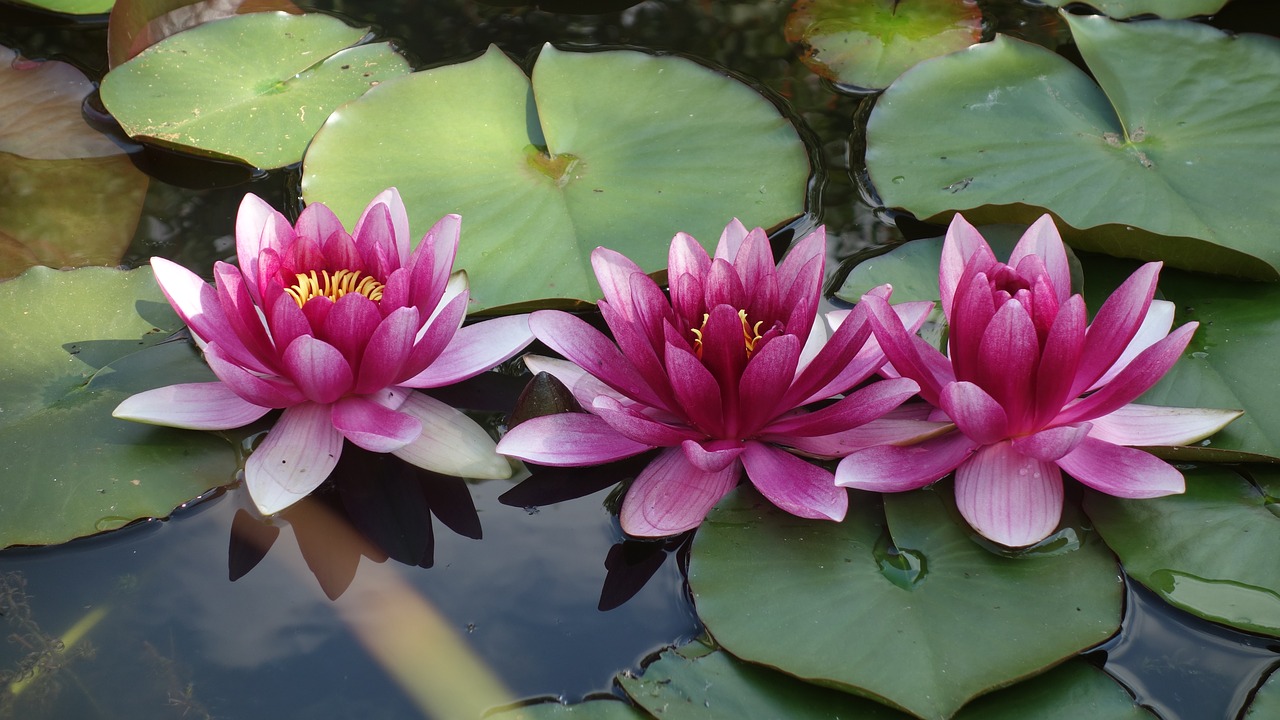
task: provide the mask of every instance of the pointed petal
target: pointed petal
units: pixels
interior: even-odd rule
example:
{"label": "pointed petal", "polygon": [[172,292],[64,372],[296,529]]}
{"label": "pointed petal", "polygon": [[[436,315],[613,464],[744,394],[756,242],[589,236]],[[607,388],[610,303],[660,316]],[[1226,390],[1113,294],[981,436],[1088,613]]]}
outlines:
{"label": "pointed petal", "polygon": [[714,258],[733,263],[743,243],[749,232],[743,223],[737,218],[733,218],[726,226],[722,232],[716,247]]}
{"label": "pointed petal", "polygon": [[1040,356],[1037,334],[1026,308],[1016,300],[1010,300],[1000,307],[983,333],[979,351],[980,362],[972,379],[985,390],[1003,409],[1007,417],[1009,431],[1016,433],[1023,432],[1030,420],[1034,406],[1034,375]]}
{"label": "pointed petal", "polygon": [[359,363],[358,377],[353,393],[358,394],[367,394],[392,385],[401,377],[403,368],[412,353],[420,315],[415,307],[402,307],[383,318],[369,338]]}
{"label": "pointed petal", "polygon": [[594,377],[575,364],[565,360],[534,355],[526,355],[523,359],[530,372],[535,375],[543,371],[553,376],[568,388],[582,407],[591,407],[596,397],[604,395],[620,400],[627,399],[625,395],[617,392]]}
{"label": "pointed petal", "polygon": [[1021,455],[1007,441],[981,448],[957,469],[955,490],[958,509],[970,525],[986,538],[1010,547],[1028,546],[1042,540],[1054,531],[1060,520],[1063,503],[1063,489],[1061,475],[1056,465]]}
{"label": "pointed petal", "polygon": [[949,384],[943,388],[940,398],[942,408],[963,433],[982,445],[992,444],[1009,436],[1009,424],[1007,416],[1000,404],[979,386],[966,380]]}
{"label": "pointed petal", "polygon": [[250,193],[245,195],[239,207],[236,219],[235,230],[238,264],[247,281],[249,292],[257,302],[263,302],[260,293],[261,282],[258,258],[264,248],[277,250],[293,241],[294,231],[287,219],[262,199]]}
{"label": "pointed petal", "polygon": [[1073,450],[1090,434],[1091,423],[1081,423],[1052,428],[1029,435],[1017,437],[1011,441],[1014,449],[1021,454],[1041,461],[1054,462]]}
{"label": "pointed petal", "polygon": [[724,425],[724,403],[719,386],[711,373],[692,353],[672,345],[667,345],[666,361],[671,385],[679,411],[696,428],[706,435],[721,436]]}
{"label": "pointed petal", "polygon": [[615,251],[598,246],[591,254],[591,264],[595,275],[602,290],[604,300],[628,321],[635,321],[636,313],[632,305],[631,276],[636,275],[647,277],[643,270],[627,257]]}
{"label": "pointed petal", "polygon": [[1142,265],[1112,293],[1099,309],[1088,329],[1085,345],[1071,396],[1076,397],[1095,384],[1096,380],[1115,364],[1135,336],[1147,313],[1155,291],[1161,263],[1155,262]]}
{"label": "pointed petal", "polygon": [[736,419],[725,418],[731,425],[729,429],[730,435],[744,437],[753,436],[762,425],[791,407],[780,407],[780,401],[787,392],[796,369],[801,348],[799,338],[791,335],[782,335],[771,340],[748,361],[739,382],[739,396],[745,400]]}
{"label": "pointed petal", "polygon": [[679,445],[686,440],[703,437],[702,433],[697,433],[686,427],[672,426],[646,417],[625,406],[613,397],[602,395],[595,398],[589,410],[604,420],[620,434],[634,441],[651,447]]}
{"label": "pointed petal", "polygon": [[1070,270],[1064,246],[1059,232],[1050,215],[1044,214],[1028,227],[1015,247],[1007,264],[1011,267],[1017,268],[1024,257],[1031,255],[1038,257],[1043,263],[1046,274],[1051,282],[1059,303],[1064,302],[1071,293],[1071,283]]}
{"label": "pointed petal", "polygon": [[422,424],[416,417],[390,409],[360,396],[349,396],[337,401],[332,408],[332,422],[335,428],[354,444],[372,452],[385,453],[400,449],[417,438],[422,433]]}
{"label": "pointed petal", "polygon": [[640,537],[658,537],[680,533],[695,527],[704,519],[708,511],[730,490],[736,485],[741,474],[740,463],[732,463],[719,472],[702,472],[690,464],[681,448],[669,448],[660,453],[640,474],[627,490],[620,513],[621,527],[627,534]]}
{"label": "pointed petal", "polygon": [[284,352],[282,358],[287,373],[295,386],[312,402],[326,405],[335,401],[351,388],[353,380],[351,367],[339,351],[331,345],[308,335],[303,335],[294,340]]}
{"label": "pointed petal", "polygon": [[775,436],[806,436],[835,434],[864,424],[884,415],[915,395],[919,387],[915,381],[904,378],[877,381],[863,387],[832,404],[809,413],[790,415],[770,423],[762,432]]}
{"label": "pointed petal", "polygon": [[769,433],[762,433],[757,439],[764,442],[769,442],[794,449],[803,454],[815,457],[826,458],[844,457],[856,451],[870,448],[879,445],[913,445],[956,430],[954,423],[932,422],[921,419],[883,417],[857,427],[835,434],[812,437],[774,435]]}
{"label": "pointed petal", "polygon": [[961,432],[952,432],[917,444],[903,447],[887,445],[874,447],[852,453],[840,462],[835,473],[835,484],[847,487],[884,492],[896,492],[917,489],[940,479],[952,471],[973,452],[977,444]]}
{"label": "pointed petal", "polygon": [[[356,223],[352,235],[362,242],[368,242],[368,235],[386,233],[390,235],[390,245],[395,248],[398,261],[395,267],[400,267],[408,264],[411,240],[409,222],[406,210],[398,190],[393,187],[383,191],[373,198]],[[370,225],[374,220],[377,225]]]}
{"label": "pointed petal", "polygon": [[1136,449],[1119,446],[1090,437],[1081,442],[1075,449],[1057,461],[1057,465],[1077,480],[1099,491],[1121,498],[1150,498],[1185,492],[1185,478],[1176,468],[1148,453]]}
{"label": "pointed petal", "polygon": [[684,452],[687,460],[697,469],[706,472],[719,472],[737,460],[745,449],[745,445],[735,441],[696,441],[691,439],[683,441],[680,445]]}
{"label": "pointed petal", "polygon": [[972,224],[963,218],[960,214],[956,214],[952,220],[945,237],[940,265],[939,278],[940,298],[945,317],[950,321],[952,310],[952,301],[959,280],[971,258],[977,254],[980,271],[984,271],[996,262],[994,255],[985,240]]}
{"label": "pointed petal", "polygon": [[1164,407],[1134,404],[1128,404],[1108,414],[1091,420],[1090,437],[1117,445],[1134,446],[1164,446],[1189,445],[1212,435],[1243,414],[1242,410]]}
{"label": "pointed petal", "polygon": [[1107,384],[1093,393],[1067,406],[1058,417],[1057,423],[1064,424],[1093,419],[1115,411],[1131,402],[1159,381],[1181,356],[1197,327],[1198,323],[1187,323],[1142,352]]}
{"label": "pointed petal", "polygon": [[[332,210],[322,203],[314,203],[309,205],[301,212],[295,225],[295,233],[300,241],[304,241],[323,254],[323,250],[335,236],[346,235],[345,228]],[[317,269],[329,267],[320,264]]]}
{"label": "pointed petal", "polygon": [[251,355],[250,365],[256,368],[272,368],[276,358],[276,352],[257,305],[253,302],[246,283],[240,270],[224,262],[216,262],[214,266],[215,287],[219,301],[231,331]]}
{"label": "pointed petal", "polygon": [[376,303],[364,295],[357,293],[349,293],[337,299],[331,310],[327,313],[323,327],[316,333],[317,337],[338,350],[353,369],[357,368],[369,339],[384,319]]}
{"label": "pointed petal", "polygon": [[871,323],[880,346],[898,374],[916,381],[921,387],[920,394],[927,402],[937,405],[942,384],[954,379],[950,373],[950,364],[943,355],[913,334],[908,333],[900,318],[883,298],[869,294],[864,295],[861,304],[867,306]]}
{"label": "pointed petal", "polygon": [[462,412],[436,399],[419,392],[412,392],[398,411],[417,419],[421,423],[422,433],[414,440],[391,453],[412,464],[437,473],[462,477],[486,479],[505,479],[512,475],[511,463],[497,453],[496,444],[484,429]]}
{"label": "pointed petal", "polygon": [[112,414],[115,418],[157,425],[198,430],[219,430],[237,428],[259,419],[272,409],[253,404],[243,399],[222,382],[208,382],[171,385],[136,394],[126,399],[117,406]]}
{"label": "pointed petal", "polygon": [[640,376],[634,367],[602,333],[575,316],[559,311],[536,311],[529,316],[530,327],[535,336],[554,350],[592,375],[622,394],[653,406],[663,405],[658,396]]}
{"label": "pointed petal", "polygon": [[1079,295],[1072,295],[1060,308],[1047,335],[1035,377],[1033,417],[1029,423],[1029,427],[1042,427],[1051,422],[1069,400],[1075,398],[1071,394],[1079,362],[1084,346],[1087,323],[1087,315],[1083,298]]}
{"label": "pointed petal", "polygon": [[235,333],[226,317],[215,288],[182,266],[159,257],[152,257],[151,264],[156,281],[172,307],[193,332],[206,342],[219,344],[242,364],[254,366],[256,370],[266,371]]}
{"label": "pointed petal", "polygon": [[573,467],[596,465],[633,456],[654,447],[625,438],[598,416],[586,413],[560,413],[553,415],[531,418],[510,429],[499,443],[497,449],[499,453],[537,464],[550,466]]}
{"label": "pointed petal", "polygon": [[492,319],[459,328],[443,351],[425,370],[399,384],[407,387],[424,388],[442,387],[476,376],[510,359],[530,344],[534,338],[529,326],[529,315],[516,315]]}
{"label": "pointed petal", "polygon": [[832,474],[826,470],[775,447],[756,442],[748,442],[742,456],[742,461],[749,479],[762,494],[776,506],[796,516],[815,519],[842,520],[847,512],[848,502],[848,491],[834,484]]}
{"label": "pointed petal", "polygon": [[211,369],[228,389],[248,401],[259,406],[274,408],[285,408],[301,403],[306,399],[301,392],[284,378],[272,376],[260,376],[250,372],[231,359],[227,358],[218,344],[210,344],[205,349],[205,359]]}
{"label": "pointed petal", "polygon": [[343,437],[332,425],[330,407],[322,404],[304,403],[287,409],[247,460],[245,466],[245,484],[254,503],[262,514],[269,515],[283,510],[307,495],[324,481],[336,465],[342,448]]}
{"label": "pointed petal", "polygon": [[1094,390],[1108,383],[1141,352],[1168,335],[1172,327],[1175,313],[1175,306],[1172,302],[1153,299],[1146,315],[1136,334],[1112,366],[1088,390]]}

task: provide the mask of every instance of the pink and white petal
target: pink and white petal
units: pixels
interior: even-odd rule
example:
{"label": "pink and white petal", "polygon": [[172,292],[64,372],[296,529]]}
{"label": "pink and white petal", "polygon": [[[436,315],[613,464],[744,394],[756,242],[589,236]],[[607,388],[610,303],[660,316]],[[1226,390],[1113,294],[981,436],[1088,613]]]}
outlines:
{"label": "pink and white petal", "polygon": [[510,359],[530,344],[534,338],[529,326],[527,314],[495,318],[459,328],[439,356],[423,371],[399,384],[409,387],[424,388],[442,387],[476,376]]}
{"label": "pink and white petal", "polygon": [[658,537],[677,534],[698,526],[712,507],[736,485],[741,475],[741,464],[734,462],[718,472],[704,472],[691,465],[680,448],[669,448],[660,453],[637,477],[628,489],[620,511],[620,521],[623,530],[630,535],[640,537]]}
{"label": "pink and white petal", "polygon": [[244,196],[238,210],[235,229],[238,263],[248,282],[249,292],[257,302],[261,302],[260,290],[261,282],[258,272],[259,266],[258,259],[263,249],[277,250],[293,241],[294,231],[288,220],[271,206],[259,197],[250,193]]}
{"label": "pink and white petal", "polygon": [[680,446],[684,451],[686,459],[696,468],[705,472],[719,472],[737,460],[745,449],[745,445],[739,442],[724,440],[709,440],[697,441],[690,439],[682,442]]}
{"label": "pink and white petal", "polygon": [[978,445],[961,432],[950,432],[914,445],[904,446],[882,445],[854,452],[840,461],[835,474],[835,484],[846,487],[883,492],[897,492],[917,489],[937,481],[952,471],[974,452]]}
{"label": "pink and white petal", "polygon": [[597,247],[591,254],[591,265],[601,288],[605,301],[629,321],[634,321],[636,317],[635,309],[632,304],[631,276],[635,275],[648,276],[643,270],[626,256],[607,248]]}
{"label": "pink and white petal", "polygon": [[429,322],[419,330],[411,352],[401,369],[402,376],[413,377],[432,365],[445,350],[456,335],[465,317],[470,292],[464,291],[443,304]]}
{"label": "pink and white petal", "polygon": [[958,509],[971,526],[986,538],[1010,547],[1021,547],[1039,542],[1052,533],[1060,521],[1063,503],[1063,488],[1060,470],[1053,464],[1019,454],[1007,441],[981,448],[957,468],[955,490]]}
{"label": "pink and white petal", "polygon": [[442,217],[428,231],[412,254],[409,265],[413,268],[413,299],[423,307],[433,307],[442,302],[441,287],[446,295],[453,290],[447,286],[457,282],[458,273],[452,269],[460,239],[461,219],[458,214],[449,214]]}
{"label": "pink and white petal", "polygon": [[419,321],[418,309],[411,307],[403,307],[397,309],[382,319],[369,338],[358,366],[358,375],[353,392],[360,395],[367,394],[392,385],[404,375],[403,369],[412,352]]}
{"label": "pink and white petal", "polygon": [[113,417],[143,423],[195,430],[221,430],[241,427],[259,419],[272,408],[253,404],[245,400],[221,382],[179,384],[158,388],[133,395],[121,402],[112,412]]}
{"label": "pink and white petal", "polygon": [[1091,424],[1086,422],[1073,425],[1068,425],[1051,428],[1032,434],[1011,439],[1013,448],[1020,453],[1032,458],[1053,463],[1073,450],[1090,434]]}
{"label": "pink and white petal", "polygon": [[1000,404],[978,385],[964,380],[945,385],[940,395],[941,407],[963,433],[983,445],[992,444],[1009,436],[1008,417]]}
{"label": "pink and white petal", "polygon": [[[365,227],[370,218],[371,212],[375,207],[385,212],[385,219],[379,218],[380,223],[385,222],[392,238],[392,244],[396,250],[399,261],[397,267],[409,264],[411,239],[409,221],[403,201],[397,189],[393,187],[383,191],[373,198],[356,223],[352,234],[358,238],[364,238],[367,233],[375,229]],[[378,227],[376,231],[381,232],[384,228]]]}
{"label": "pink and white petal", "polygon": [[399,412],[417,419],[421,425],[421,433],[417,438],[400,448],[392,451],[393,455],[419,467],[442,474],[468,478],[489,479],[505,479],[512,475],[512,467],[508,460],[497,453],[495,442],[484,429],[464,413],[436,399],[419,392],[413,392],[399,408]]}
{"label": "pink and white petal", "polygon": [[[300,241],[304,240],[324,254],[324,249],[335,236],[347,234],[345,228],[334,212],[322,203],[314,203],[309,205],[301,212],[295,225],[295,232]],[[330,266],[321,265],[316,269],[328,267],[339,268]]]}
{"label": "pink and white petal", "polygon": [[748,477],[754,486],[777,507],[799,517],[839,521],[844,518],[848,507],[848,492],[842,487],[835,485],[830,472],[780,449],[758,442],[748,442],[741,457]]}
{"label": "pink and white petal", "polygon": [[832,404],[812,412],[785,416],[768,424],[761,432],[777,436],[818,436],[835,434],[868,423],[888,413],[916,394],[920,388],[915,381],[904,378],[877,381],[861,388]]}
{"label": "pink and white petal", "polygon": [[597,396],[608,396],[621,401],[631,401],[627,397],[611,388],[575,364],[565,360],[529,354],[523,358],[527,368],[534,374],[545,372],[553,376],[568,388],[582,407],[591,407]]}
{"label": "pink and white petal", "polygon": [[844,457],[854,452],[880,445],[913,445],[956,430],[952,423],[902,418],[882,417],[855,428],[830,435],[811,437],[788,435],[760,434],[758,440],[792,448],[803,454],[815,457],[830,458]]}
{"label": "pink and white petal", "polygon": [[422,433],[422,423],[415,417],[386,407],[381,404],[359,396],[347,396],[332,405],[332,423],[340,433],[354,444],[372,452],[385,453],[399,449],[416,439]]}
{"label": "pink and white petal", "polygon": [[975,255],[979,255],[980,270],[984,271],[996,262],[995,257],[986,241],[976,229],[961,214],[956,214],[952,219],[945,237],[939,271],[939,286],[941,302],[945,317],[950,320],[952,309],[952,301],[959,280],[971,258]]}
{"label": "pink and white petal", "polygon": [[1093,393],[1066,406],[1058,416],[1057,423],[1069,423],[1093,419],[1113,412],[1130,403],[1160,380],[1182,355],[1198,325],[1193,322],[1184,325],[1142,352],[1107,384]]}
{"label": "pink and white petal", "polygon": [[714,255],[714,259],[721,259],[733,264],[744,241],[750,232],[738,218],[733,218],[725,227],[717,243]]}
{"label": "pink and white petal", "polygon": [[[184,267],[160,257],[152,257],[151,264],[156,281],[172,307],[193,332],[208,342],[217,342],[240,350],[244,345],[230,328],[215,288]],[[245,350],[244,355],[251,355]]]}
{"label": "pink and white petal", "polygon": [[1085,345],[1071,396],[1076,397],[1095,384],[1096,380],[1115,364],[1136,335],[1148,312],[1155,290],[1162,263],[1155,262],[1142,265],[1112,293],[1099,309],[1088,329]]}
{"label": "pink and white petal", "polygon": [[536,338],[621,394],[654,406],[663,406],[660,398],[613,343],[608,340],[602,333],[579,318],[561,311],[536,311],[529,316],[530,327]]}
{"label": "pink and white petal", "polygon": [[1091,421],[1090,437],[1117,445],[1134,446],[1167,446],[1186,445],[1197,442],[1214,434],[1244,413],[1240,410],[1199,408],[1166,407],[1135,404],[1129,404]]}
{"label": "pink and white petal", "polygon": [[[863,368],[852,362],[872,334],[872,326],[868,321],[868,313],[866,305],[860,305],[843,318],[834,332],[803,372],[798,372],[780,403],[787,408],[800,406],[816,400],[823,400],[845,391],[883,364],[883,356],[876,359],[879,363],[864,363]],[[866,375],[860,378],[854,377],[851,373],[866,369]]]}
{"label": "pink and white petal", "polygon": [[228,389],[252,404],[273,408],[284,408],[299,404],[306,400],[302,392],[285,379],[274,376],[260,376],[249,371],[232,359],[226,357],[220,346],[211,343],[205,350],[205,359],[210,368]]}
{"label": "pink and white petal", "polygon": [[247,460],[245,466],[245,483],[251,498],[262,514],[271,515],[285,509],[307,495],[327,478],[337,463],[342,449],[343,437],[332,425],[330,406],[321,404],[305,403],[287,409]]}
{"label": "pink and white petal", "polygon": [[1072,451],[1058,460],[1057,465],[1078,481],[1098,491],[1118,497],[1135,499],[1159,497],[1185,492],[1185,481],[1182,473],[1166,462],[1144,451],[1116,445],[1090,437],[1086,439]]}
{"label": "pink and white petal", "polygon": [[1059,303],[1064,302],[1071,293],[1071,284],[1070,269],[1065,250],[1060,234],[1050,215],[1044,214],[1028,227],[1015,247],[1008,262],[1009,267],[1018,268],[1023,258],[1029,256],[1035,256],[1040,259],[1051,282]]}
{"label": "pink and white petal", "polygon": [[1109,382],[1141,352],[1168,335],[1172,327],[1175,311],[1174,302],[1153,299],[1146,315],[1136,334],[1113,365],[1088,390],[1094,390]]}
{"label": "pink and white petal", "polygon": [[572,467],[597,465],[637,455],[653,447],[626,438],[598,416],[586,413],[561,413],[529,419],[510,429],[497,445],[499,453],[532,463],[551,466]]}
{"label": "pink and white petal", "polygon": [[274,293],[267,291],[275,296],[265,302],[271,303],[264,308],[269,330],[277,355],[285,348],[300,336],[313,334],[313,328],[321,327],[334,307],[334,303],[326,297],[314,297],[307,301],[305,306],[300,308],[291,296],[281,291]]}
{"label": "pink and white petal", "polygon": [[638,443],[653,447],[678,445],[687,440],[704,436],[686,427],[673,426],[646,417],[608,395],[599,395],[589,407],[590,411],[604,420],[620,434]]}
{"label": "pink and white petal", "polygon": [[744,286],[750,288],[761,288],[764,284],[764,277],[776,274],[772,250],[767,236],[762,228],[757,227],[749,231],[735,252],[728,256]]}
{"label": "pink and white petal", "polygon": [[335,401],[350,390],[354,379],[351,367],[340,351],[331,345],[308,335],[303,335],[294,340],[283,353],[282,360],[289,378],[305,397],[313,402],[326,405]]}
{"label": "pink and white petal", "polygon": [[215,287],[223,312],[232,331],[252,356],[252,365],[256,368],[272,368],[276,359],[276,353],[258,306],[253,301],[241,271],[230,264],[218,261],[214,264]]}

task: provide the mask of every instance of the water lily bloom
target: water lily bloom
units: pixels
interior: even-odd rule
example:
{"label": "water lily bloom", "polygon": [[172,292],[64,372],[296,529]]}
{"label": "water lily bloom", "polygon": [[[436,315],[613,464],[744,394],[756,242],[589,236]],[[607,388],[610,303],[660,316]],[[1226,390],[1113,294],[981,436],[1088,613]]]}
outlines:
{"label": "water lily bloom", "polygon": [[1150,498],[1183,492],[1185,479],[1177,469],[1148,453],[1127,446],[1181,445],[1206,438],[1240,415],[1241,411],[1159,407],[1131,403],[1162,377],[1183,353],[1197,326],[1193,321],[1172,331],[1173,304],[1153,299],[1161,263],[1146,263],[1115,290],[1088,324],[1083,297],[1071,293],[1068,260],[1059,233],[1047,214],[1028,228],[1006,264],[1000,262],[975,228],[957,214],[946,235],[939,275],[940,298],[950,331],[946,357],[902,325],[883,298],[871,295],[863,299],[878,339],[895,372],[919,382],[921,396],[955,424],[955,430],[911,447],[876,447],[851,453],[837,466],[836,481],[842,486],[888,492],[911,490],[932,483],[954,470],[956,499],[961,514],[983,536],[1010,547],[1030,545],[1047,537],[1059,523],[1063,501],[1062,471],[1095,490],[1125,498]]}
{"label": "water lily bloom", "polygon": [[[591,259],[605,298],[597,305],[615,341],[571,314],[554,311],[534,312],[529,322],[536,336],[568,360],[528,356],[525,363],[535,372],[549,372],[571,389],[586,413],[559,413],[527,420],[513,428],[498,444],[499,452],[535,463],[556,466],[595,465],[663,448],[629,487],[620,511],[622,529],[634,536],[664,536],[692,529],[745,473],[758,490],[777,506],[800,517],[839,520],[847,513],[848,492],[834,485],[832,473],[792,453],[830,457],[879,441],[913,441],[923,434],[919,427],[892,425],[878,430],[868,425],[916,394],[916,382],[900,378],[873,383],[813,412],[799,409],[846,391],[870,377],[885,361],[877,346],[863,347],[871,333],[865,311],[853,311],[828,338],[817,317],[826,238],[822,228],[798,241],[778,267],[763,229],[748,230],[736,219],[724,230],[713,258],[689,234],[676,234],[669,249],[669,298],[635,263],[613,251],[597,247]],[[922,322],[928,307],[922,307],[907,322]]]}
{"label": "water lily bloom", "polygon": [[370,451],[394,454],[416,465],[447,474],[489,478],[510,476],[509,462],[497,455],[488,434],[461,412],[412,389],[444,386],[476,375],[515,355],[533,340],[526,316],[504,317],[463,327],[469,296],[465,274],[451,272],[460,232],[460,217],[449,214],[436,223],[411,253],[408,216],[394,187],[376,196],[349,234],[329,208],[317,203],[305,208],[294,227],[264,201],[250,193],[241,204],[236,223],[238,266],[216,262],[214,286],[177,264],[155,257],[151,262],[158,284],[199,343],[218,382],[182,384],[150,390],[124,400],[113,413],[118,418],[205,431],[240,427],[279,407],[283,414],[245,463],[245,483],[255,504],[264,515],[279,512],[322,484],[338,461],[344,439]]}

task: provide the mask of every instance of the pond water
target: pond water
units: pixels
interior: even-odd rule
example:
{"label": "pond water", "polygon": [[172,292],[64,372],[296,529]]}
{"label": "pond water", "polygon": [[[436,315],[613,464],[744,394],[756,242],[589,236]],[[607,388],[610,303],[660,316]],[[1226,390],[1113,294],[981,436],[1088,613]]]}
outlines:
{"label": "pond water", "polygon": [[[463,483],[413,471],[400,462],[349,454],[334,481],[271,524],[258,520],[243,488],[231,487],[179,509],[173,517],[50,548],[11,548],[0,552],[0,607],[11,642],[0,645],[0,669],[10,691],[0,693],[0,718],[455,718],[463,710],[551,695],[569,701],[611,691],[616,673],[639,670],[648,655],[699,636],[701,627],[682,573],[689,538],[660,542],[625,542],[616,517],[615,483],[633,477],[642,464],[622,463],[590,471],[539,472],[539,483],[503,499],[522,479]],[[677,52],[735,71],[777,100],[801,125],[822,170],[810,216],[829,228],[828,268],[856,251],[902,239],[902,231],[880,223],[854,183],[864,99],[833,92],[798,61],[779,32],[787,3],[708,0],[649,0],[623,12],[589,16],[494,8],[463,0],[334,2],[314,4],[393,39],[420,68],[476,55],[493,42],[514,57],[525,57],[545,43],[630,47]],[[1222,628],[1174,609],[1134,584],[1130,588],[1123,632],[1087,655],[1165,720],[1234,720],[1280,659],[1277,641]],[[200,271],[232,253],[235,208],[249,191],[285,210],[297,210],[297,172],[249,173],[234,167],[174,157],[152,150],[138,159],[153,175],[141,222],[124,263],[138,265],[154,254],[170,257]],[[0,43],[31,57],[68,59],[97,79],[105,72],[105,32],[100,24],[61,25],[13,9],[0,11]],[[1065,31],[1045,9],[1012,1],[985,4],[991,28],[1048,45]],[[456,390],[450,400],[497,426],[526,380],[509,374]],[[1256,21],[1236,4],[1220,24]],[[936,234],[905,219],[901,226],[914,235]],[[553,503],[567,486],[588,494]],[[374,495],[365,490],[371,478],[383,489]]]}

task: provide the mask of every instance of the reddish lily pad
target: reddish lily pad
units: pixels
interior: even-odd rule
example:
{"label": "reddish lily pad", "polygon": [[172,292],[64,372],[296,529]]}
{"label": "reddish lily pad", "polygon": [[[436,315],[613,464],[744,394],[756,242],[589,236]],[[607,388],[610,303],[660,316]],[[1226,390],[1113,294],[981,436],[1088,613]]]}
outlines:
{"label": "reddish lily pad", "polygon": [[256,13],[215,20],[167,38],[110,71],[101,83],[102,102],[131,137],[198,154],[238,160],[259,168],[279,168],[299,161],[311,138],[334,108],[390,78],[410,72],[406,60],[385,43],[359,44],[367,38],[367,29],[350,27],[336,18],[318,14]]}
{"label": "reddish lily pad", "polygon": [[982,32],[982,13],[974,0],[797,0],[787,20],[784,30],[787,41],[802,47],[801,60],[816,73],[846,88],[865,91],[885,88],[905,70],[924,60],[966,48],[980,40]]}
{"label": "reddish lily pad", "polygon": [[140,391],[173,383],[209,381],[215,379],[189,341],[168,339],[183,326],[162,296],[149,268],[126,272],[99,267],[62,272],[38,267],[0,286],[0,476],[0,546],[53,544],[123,526],[139,518],[166,516],[177,506],[217,486],[234,482],[239,460],[233,444],[218,436],[131,423],[113,418],[110,412],[126,397]]}
{"label": "reddish lily pad", "polygon": [[670,239],[680,230],[713,247],[728,219],[737,216],[748,226],[777,226],[804,211],[810,169],[806,151],[795,129],[771,103],[745,84],[686,59],[631,51],[563,52],[546,45],[537,60],[531,80],[496,47],[470,62],[426,70],[385,84],[341,108],[318,133],[305,158],[302,188],[306,202],[324,202],[348,223],[362,211],[359,199],[394,184],[405,198],[413,228],[425,228],[445,213],[458,212],[464,217],[458,264],[470,273],[473,310],[556,298],[594,301],[601,296],[589,263],[589,252],[602,245],[623,253],[650,272],[665,268]]}
{"label": "reddish lily pad", "polygon": [[698,612],[716,641],[735,656],[783,670],[800,678],[880,700],[924,718],[947,718],[976,696],[1036,674],[1109,637],[1119,626],[1123,591],[1114,558],[1096,535],[1084,529],[1068,507],[1063,529],[1037,550],[1015,557],[997,556],[975,542],[957,518],[949,482],[935,488],[883,496],[857,491],[850,500],[849,517],[841,524],[802,520],[776,509],[750,489],[739,488],[713,509],[695,536],[688,575]]}

